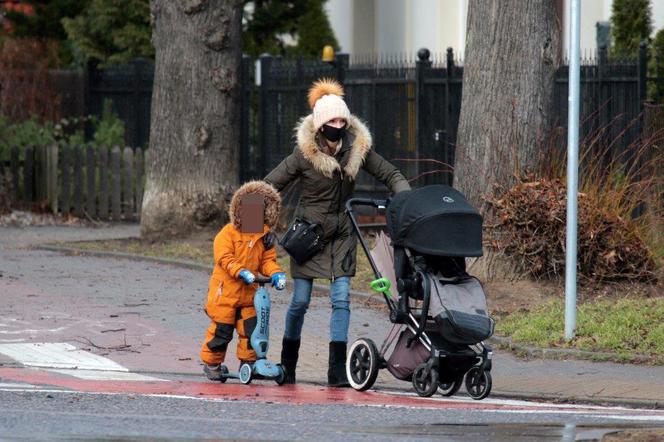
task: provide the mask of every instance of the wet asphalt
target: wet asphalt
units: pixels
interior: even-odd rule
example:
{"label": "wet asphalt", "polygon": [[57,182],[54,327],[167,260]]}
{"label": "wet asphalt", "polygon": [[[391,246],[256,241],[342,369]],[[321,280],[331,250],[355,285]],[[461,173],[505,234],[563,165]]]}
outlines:
{"label": "wet asphalt", "polygon": [[[664,419],[654,420],[633,414],[628,418],[617,418],[611,414],[504,411],[332,405],[294,405],[121,394],[100,394],[53,391],[22,391],[20,386],[5,386],[0,389],[0,440],[430,440],[482,440],[515,441],[538,440],[592,440],[612,431],[635,427],[641,428],[664,425]],[[49,227],[26,229],[0,227],[0,286],[25,290],[25,297],[7,296],[0,306],[0,325],[8,326],[10,319],[45,325],[32,329],[31,336],[2,335],[3,340],[53,338],[53,322],[71,342],[83,336],[101,346],[129,342],[137,352],[112,352],[108,356],[130,367],[152,372],[174,372],[194,374],[200,368],[196,360],[198,339],[207,324],[200,301],[206,290],[207,275],[203,272],[150,263],[63,255],[29,248],[57,237],[60,241],[134,236],[138,234],[137,226],[120,225],[103,229]],[[327,312],[322,308],[323,313],[307,318],[313,322],[323,321],[318,334],[325,340]],[[355,314],[356,328],[365,329],[366,317]],[[123,337],[104,331],[126,329]],[[384,336],[384,330],[366,331],[369,335]],[[285,301],[276,301],[276,307],[282,315]],[[160,347],[159,342],[171,342],[170,348]],[[105,315],[92,318],[102,307]],[[0,356],[0,365],[12,362]]]}

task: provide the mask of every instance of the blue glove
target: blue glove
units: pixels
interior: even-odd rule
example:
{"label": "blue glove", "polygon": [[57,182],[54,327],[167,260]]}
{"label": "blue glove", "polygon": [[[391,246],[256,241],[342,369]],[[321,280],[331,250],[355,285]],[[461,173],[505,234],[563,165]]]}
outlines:
{"label": "blue glove", "polygon": [[282,290],[285,288],[286,284],[286,276],[284,272],[276,272],[271,276],[271,280],[272,286],[278,290]]}
{"label": "blue glove", "polygon": [[255,275],[247,269],[244,269],[239,272],[238,276],[244,283],[248,285],[252,284],[255,280]]}

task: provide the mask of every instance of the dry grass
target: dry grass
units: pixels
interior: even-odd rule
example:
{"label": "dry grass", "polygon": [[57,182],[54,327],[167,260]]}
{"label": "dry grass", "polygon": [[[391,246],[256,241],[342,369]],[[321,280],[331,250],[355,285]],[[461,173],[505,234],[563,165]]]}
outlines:
{"label": "dry grass", "polygon": [[[67,243],[66,246],[87,250],[100,250],[121,252],[153,257],[164,257],[181,260],[187,260],[201,264],[213,266],[212,244],[216,231],[202,230],[185,237],[173,237],[157,241],[150,241],[142,239],[128,239],[80,242]],[[351,281],[351,289],[361,291],[369,291],[369,283],[375,279],[366,256],[358,246],[357,261],[358,259],[356,276]],[[279,245],[277,251],[279,265],[284,269],[290,279],[289,257]]]}

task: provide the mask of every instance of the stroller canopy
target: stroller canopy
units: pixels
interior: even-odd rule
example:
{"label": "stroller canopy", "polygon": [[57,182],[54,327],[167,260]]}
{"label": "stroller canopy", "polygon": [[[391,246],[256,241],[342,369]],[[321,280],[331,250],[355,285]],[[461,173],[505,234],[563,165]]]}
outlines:
{"label": "stroller canopy", "polygon": [[394,245],[408,248],[418,253],[437,256],[470,257],[482,256],[482,217],[476,209],[470,205],[462,194],[449,186],[441,185],[432,185],[398,193],[392,198],[387,209],[387,226]]}

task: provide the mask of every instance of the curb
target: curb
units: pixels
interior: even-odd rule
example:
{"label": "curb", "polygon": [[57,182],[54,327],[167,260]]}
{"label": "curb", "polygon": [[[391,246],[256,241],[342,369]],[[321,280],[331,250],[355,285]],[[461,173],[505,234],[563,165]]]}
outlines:
{"label": "curb", "polygon": [[[181,267],[189,269],[207,272],[211,272],[211,266],[194,262],[192,261],[150,256],[121,252],[117,252],[81,249],[61,246],[49,245],[32,246],[33,249],[76,255],[84,255],[98,257],[106,257],[124,259],[135,261],[145,261]],[[358,298],[369,299],[375,299],[371,293],[363,292],[354,290],[350,290],[350,295]],[[329,286],[314,282],[313,287],[314,290],[329,292]],[[286,285],[292,285],[291,280]]]}
{"label": "curb", "polygon": [[[496,345],[500,348],[507,348],[530,359],[560,359],[571,358],[585,360],[615,362],[626,359],[619,354],[608,352],[596,352],[572,349],[554,348],[540,348],[514,343],[511,337],[503,337],[495,335],[488,339],[489,343]],[[636,355],[627,359],[630,361],[642,363],[652,362],[653,358],[643,355]]]}
{"label": "curb", "polygon": [[[617,405],[655,409],[664,409],[664,402],[655,400],[619,398],[609,397],[571,396],[537,393],[530,394],[526,393],[494,390],[492,397],[541,401],[543,400],[561,403],[580,403],[600,405]],[[512,339],[493,335],[488,342],[502,348],[507,348],[530,359],[563,359],[567,357],[586,360],[618,360],[620,355],[613,353],[598,353],[580,350],[541,348],[527,346],[513,343]],[[191,261],[149,256],[120,252],[78,249],[69,247],[50,245],[41,245],[31,247],[36,250],[42,250],[73,255],[82,255],[106,258],[115,258],[136,261],[144,261],[175,266],[205,272],[210,272],[210,266]],[[371,293],[350,290],[350,296],[367,300],[375,299]],[[315,283],[312,288],[319,291],[329,292],[329,286]],[[639,355],[633,361],[647,361],[647,357]],[[320,383],[305,379],[304,383],[319,385]],[[389,387],[393,389],[402,390],[398,387]],[[287,286],[293,285],[289,280]]]}

